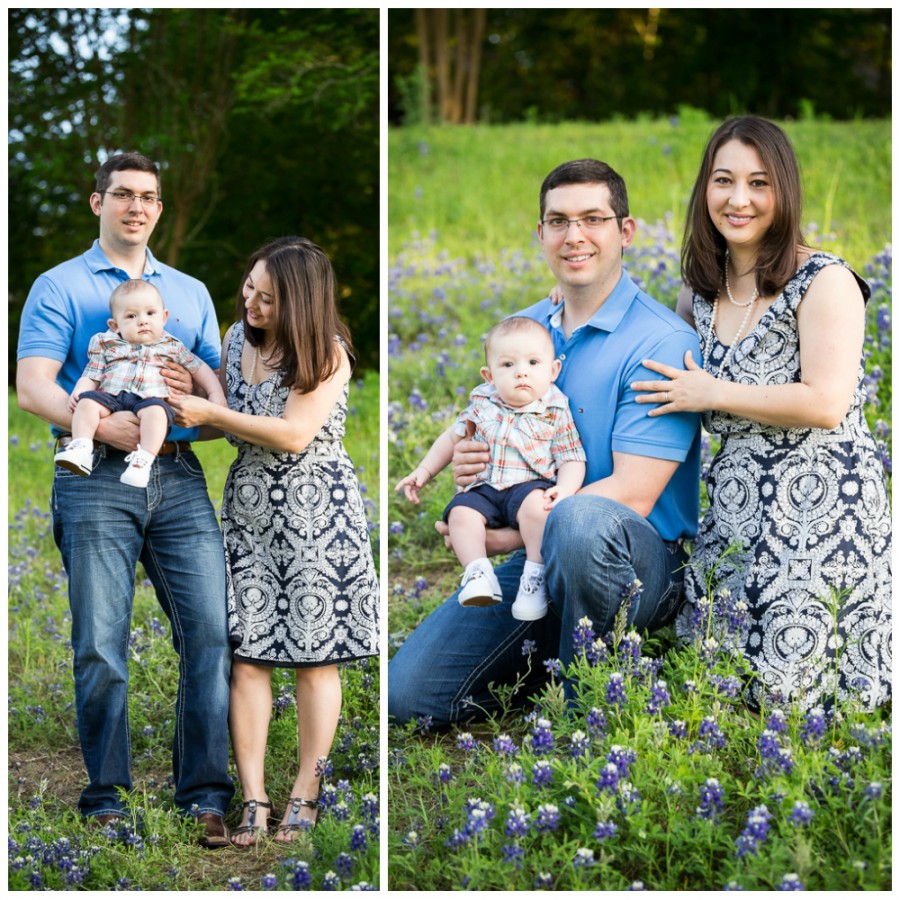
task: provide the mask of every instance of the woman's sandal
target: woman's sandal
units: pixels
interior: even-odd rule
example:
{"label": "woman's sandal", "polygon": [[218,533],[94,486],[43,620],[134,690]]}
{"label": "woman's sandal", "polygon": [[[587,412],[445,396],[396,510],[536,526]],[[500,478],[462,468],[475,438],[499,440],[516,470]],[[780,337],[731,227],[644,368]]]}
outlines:
{"label": "woman's sandal", "polygon": [[[270,814],[273,809],[271,802],[265,802],[254,800],[250,800],[243,803],[242,808],[248,810],[247,823],[231,830],[232,837],[242,834],[252,834],[254,839],[248,843],[238,843],[233,845],[240,849],[248,849],[256,844],[259,834],[267,834],[267,824],[257,824],[257,810],[261,808],[268,809]],[[267,815],[267,823],[272,816]]]}
{"label": "woman's sandal", "polygon": [[[318,800],[307,800],[300,798],[290,798],[287,812],[288,818],[276,829],[276,841],[279,836],[295,832],[310,832],[316,825],[318,817]],[[311,819],[300,818],[300,811],[302,807],[317,810],[316,815]],[[288,843],[291,841],[280,841],[280,843]]]}

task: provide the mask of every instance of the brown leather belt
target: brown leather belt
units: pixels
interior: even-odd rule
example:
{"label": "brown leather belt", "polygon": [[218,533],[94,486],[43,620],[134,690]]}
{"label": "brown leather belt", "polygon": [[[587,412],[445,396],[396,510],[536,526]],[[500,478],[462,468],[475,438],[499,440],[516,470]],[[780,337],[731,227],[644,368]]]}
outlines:
{"label": "brown leather belt", "polygon": [[[176,451],[183,453],[191,450],[191,442],[183,441],[166,441],[162,445],[157,455],[170,455],[176,453]],[[57,442],[60,449],[65,448],[73,439],[71,435],[64,435],[59,437]],[[111,450],[116,450],[118,449],[95,440],[93,443],[95,449],[106,447]],[[126,451],[116,451],[119,452],[128,452]]]}

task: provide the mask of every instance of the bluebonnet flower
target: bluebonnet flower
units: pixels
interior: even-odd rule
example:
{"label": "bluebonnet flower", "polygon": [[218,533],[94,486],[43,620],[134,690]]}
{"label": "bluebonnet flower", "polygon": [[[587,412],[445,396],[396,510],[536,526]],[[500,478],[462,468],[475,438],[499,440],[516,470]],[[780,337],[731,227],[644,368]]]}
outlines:
{"label": "bluebonnet flower", "polygon": [[592,737],[596,738],[602,736],[606,728],[607,724],[606,716],[602,710],[596,707],[592,707],[587,716],[586,720],[588,731]]}
{"label": "bluebonnet flower", "polygon": [[578,622],[573,633],[573,651],[576,656],[590,647],[596,638],[592,621],[587,617],[582,617]]}
{"label": "bluebonnet flower", "polygon": [[335,891],[340,889],[340,878],[334,871],[328,871],[323,877],[322,886],[322,890],[329,891]]}
{"label": "bluebonnet flower", "polygon": [[611,793],[615,792],[618,786],[620,778],[617,766],[613,762],[608,762],[601,770],[596,785],[598,791],[605,791]]}
{"label": "bluebonnet flower", "polygon": [[616,799],[616,805],[624,817],[628,817],[633,810],[640,804],[641,796],[637,788],[629,782],[623,781],[620,784],[619,793]]}
{"label": "bluebonnet flower", "polygon": [[784,874],[782,882],[776,887],[776,890],[783,891],[801,891],[806,889],[804,884],[795,873]]}
{"label": "bluebonnet flower", "polygon": [[486,830],[495,813],[494,807],[491,803],[484,801],[479,798],[468,799],[466,804],[467,814],[467,822],[466,829],[470,836],[479,836],[482,832]]}
{"label": "bluebonnet flower", "polygon": [[469,751],[476,749],[477,743],[469,732],[463,732],[457,735],[457,747],[462,750]]}
{"label": "bluebonnet flower", "polygon": [[743,832],[736,841],[736,853],[739,858],[748,854],[757,855],[759,845],[767,838],[771,815],[766,806],[760,805],[750,812]]}
{"label": "bluebonnet flower", "polygon": [[293,870],[291,876],[291,883],[292,889],[296,891],[308,889],[311,885],[311,877],[308,864],[303,861],[292,861]]}
{"label": "bluebonnet flower", "polygon": [[554,677],[559,676],[562,668],[561,663],[559,659],[547,659],[543,664],[548,674]]}
{"label": "bluebonnet flower", "polygon": [[525,853],[524,848],[516,844],[507,844],[502,847],[503,861],[512,864],[515,869],[522,869],[522,863]]}
{"label": "bluebonnet flower", "polygon": [[671,736],[677,739],[684,739],[687,735],[687,728],[686,723],[682,720],[674,720],[669,723],[669,732]]}
{"label": "bluebonnet flower", "polygon": [[501,734],[494,739],[493,744],[495,752],[502,756],[512,756],[516,755],[518,749],[508,734]]}
{"label": "bluebonnet flower", "polygon": [[618,827],[614,822],[608,821],[598,821],[593,833],[593,837],[602,842],[608,838],[614,837],[618,831]]}
{"label": "bluebonnet flower", "polygon": [[622,637],[617,649],[617,658],[625,663],[627,669],[633,669],[635,664],[640,660],[641,656],[642,640],[638,632],[631,630]]}
{"label": "bluebonnet flower", "polygon": [[663,709],[671,705],[671,697],[669,693],[667,683],[663,680],[657,680],[651,689],[651,694],[646,707],[646,712],[651,715],[655,715]]}
{"label": "bluebonnet flower", "polygon": [[701,722],[698,735],[698,740],[690,747],[690,752],[711,753],[716,749],[720,749],[724,747],[726,743],[725,736],[712,716],[707,716]]}
{"label": "bluebonnet flower", "polygon": [[873,781],[867,785],[864,791],[864,794],[867,799],[874,800],[880,799],[882,795],[883,787],[881,783],[877,781]]}
{"label": "bluebonnet flower", "polygon": [[825,733],[827,725],[825,712],[822,708],[818,707],[806,712],[801,728],[801,739],[806,746],[816,746],[820,741]]}
{"label": "bluebonnet flower", "polygon": [[335,867],[340,875],[346,878],[351,878],[355,865],[355,859],[349,854],[341,851],[335,861]]}
{"label": "bluebonnet flower", "polygon": [[629,891],[645,891],[647,890],[642,881],[635,881],[626,889]]}
{"label": "bluebonnet flower", "polygon": [[550,761],[537,760],[532,767],[532,784],[536,786],[541,787],[548,785],[553,781],[553,770]]}
{"label": "bluebonnet flower", "polygon": [[786,733],[788,725],[785,713],[780,709],[775,709],[770,715],[766,721],[766,726],[767,730],[775,734],[782,734]]}
{"label": "bluebonnet flower", "polygon": [[433,723],[433,718],[429,715],[425,715],[417,718],[415,722],[415,733],[424,735],[429,733]]}
{"label": "bluebonnet flower", "polygon": [[636,761],[637,756],[636,751],[630,748],[623,747],[619,745],[613,745],[610,749],[607,757],[608,761],[616,766],[620,779],[628,778],[631,764]]}
{"label": "bluebonnet flower", "polygon": [[813,813],[808,804],[803,801],[796,801],[793,806],[789,821],[798,828],[809,824],[813,817]]}
{"label": "bluebonnet flower", "polygon": [[276,890],[278,886],[278,879],[276,875],[272,873],[266,873],[261,880],[261,890],[268,891]]}
{"label": "bluebonnet flower", "polygon": [[700,804],[696,810],[697,816],[702,819],[716,820],[723,806],[724,800],[724,791],[717,779],[712,777],[707,779],[700,791]]}
{"label": "bluebonnet flower", "polygon": [[510,811],[507,819],[505,832],[508,837],[522,837],[527,834],[531,826],[531,816],[521,807],[513,807]]}
{"label": "bluebonnet flower", "polygon": [[580,730],[576,730],[570,737],[570,752],[572,757],[577,759],[587,754],[590,744],[590,740],[586,734]]}
{"label": "bluebonnet flower", "polygon": [[[233,891],[244,891],[240,876],[236,876],[228,879],[226,886],[226,890]],[[123,879],[123,880],[127,883],[127,879]]]}
{"label": "bluebonnet flower", "polygon": [[554,881],[550,873],[542,872],[535,877],[534,888],[538,890],[552,890],[554,887]]}
{"label": "bluebonnet flower", "polygon": [[627,702],[627,698],[624,683],[624,677],[621,672],[615,672],[610,675],[606,691],[606,700],[611,705],[623,705]]}
{"label": "bluebonnet flower", "polygon": [[573,864],[576,870],[588,868],[595,864],[594,853],[593,849],[581,847],[577,849],[573,859]]}
{"label": "bluebonnet flower", "polygon": [[350,843],[351,850],[359,852],[364,852],[368,846],[368,839],[366,835],[366,831],[363,825],[358,824],[353,827]]}
{"label": "bluebonnet flower", "polygon": [[711,674],[708,680],[718,695],[729,700],[736,700],[740,697],[742,689],[742,684],[739,678],[734,675],[723,676],[718,674]]}
{"label": "bluebonnet flower", "polygon": [[546,755],[552,753],[554,749],[554,739],[552,734],[550,721],[544,718],[538,718],[531,732],[531,747],[535,755]]}
{"label": "bluebonnet flower", "polygon": [[522,649],[522,655],[526,656],[530,656],[537,648],[537,643],[533,640],[527,639],[523,642]]}
{"label": "bluebonnet flower", "polygon": [[511,763],[506,768],[506,780],[517,785],[523,783],[524,779],[524,771],[521,765],[517,763]]}
{"label": "bluebonnet flower", "polygon": [[745,889],[736,881],[732,880],[722,889],[725,891],[744,891]]}
{"label": "bluebonnet flower", "polygon": [[560,819],[560,815],[558,807],[552,804],[541,804],[537,810],[537,818],[535,822],[535,830],[541,833],[546,833],[551,831],[555,831],[559,824]]}

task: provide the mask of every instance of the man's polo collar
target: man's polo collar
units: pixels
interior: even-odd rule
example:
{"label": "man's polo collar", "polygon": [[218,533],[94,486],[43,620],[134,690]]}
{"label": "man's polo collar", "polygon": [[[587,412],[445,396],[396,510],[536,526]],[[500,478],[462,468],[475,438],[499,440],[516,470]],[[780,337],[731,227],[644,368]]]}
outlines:
{"label": "man's polo collar", "polygon": [[[613,290],[596,313],[585,325],[602,331],[611,332],[616,330],[640,290],[623,269],[619,280]],[[564,303],[553,312],[550,318],[550,326],[561,330]]]}
{"label": "man's polo collar", "polygon": [[[99,239],[95,239],[91,249],[85,253],[84,257],[91,272],[95,274],[105,271],[120,271],[120,267],[113,264],[100,246]],[[158,274],[156,262],[151,252],[147,247],[145,260],[144,275],[149,276]]]}

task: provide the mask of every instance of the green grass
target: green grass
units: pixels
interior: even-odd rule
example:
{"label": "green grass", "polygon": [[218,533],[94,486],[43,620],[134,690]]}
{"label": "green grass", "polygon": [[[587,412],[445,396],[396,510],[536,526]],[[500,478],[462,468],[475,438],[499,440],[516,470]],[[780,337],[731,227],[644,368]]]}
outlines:
{"label": "green grass", "polygon": [[[378,798],[379,671],[376,659],[342,667],[344,699],[341,722],[331,757],[332,806],[322,816],[311,848],[286,850],[268,840],[248,853],[230,850],[212,854],[197,847],[194,827],[174,814],[170,768],[177,664],[166,621],[142,570],[138,569],[130,648],[129,710],[135,790],[127,804],[142,823],[137,837],[126,840],[86,831],[76,812],[77,798],[86,781],[75,729],[66,577],[50,531],[49,498],[53,467],[48,425],[20,411],[10,391],[8,417],[9,451],[9,571],[8,732],[9,778],[10,888],[23,889],[39,886],[61,889],[223,890],[237,879],[244,889],[260,889],[262,876],[273,873],[281,891],[308,880],[314,889],[334,882],[328,872],[334,872],[340,888],[380,882],[376,813],[366,795]],[[362,382],[351,385],[346,445],[359,470],[370,521],[377,527],[379,378],[368,372]],[[268,787],[277,804],[285,803],[293,780],[297,752],[296,709],[291,701],[279,705],[272,723],[267,757]],[[222,440],[197,445],[217,509],[234,449]],[[276,669],[272,680],[275,697],[293,695],[293,672]],[[356,847],[350,848],[355,825],[364,826]],[[240,809],[235,804],[228,819],[237,825]]]}
{"label": "green grass", "polygon": [[[673,229],[680,237],[684,213],[706,141],[719,123],[695,111],[685,111],[674,124],[668,120],[544,125],[524,124],[459,128],[417,127],[394,129],[389,134],[389,242],[392,258],[415,233],[426,236],[436,231],[440,248],[452,256],[496,255],[502,249],[529,247],[539,214],[538,197],[541,180],[554,166],[568,160],[594,156],[608,163],[626,179],[632,216],[651,224],[671,214]],[[860,267],[891,239],[891,124],[888,120],[846,122],[801,121],[781,123],[793,142],[801,164],[805,202],[803,224],[815,224],[817,235],[836,234],[828,247]]]}

